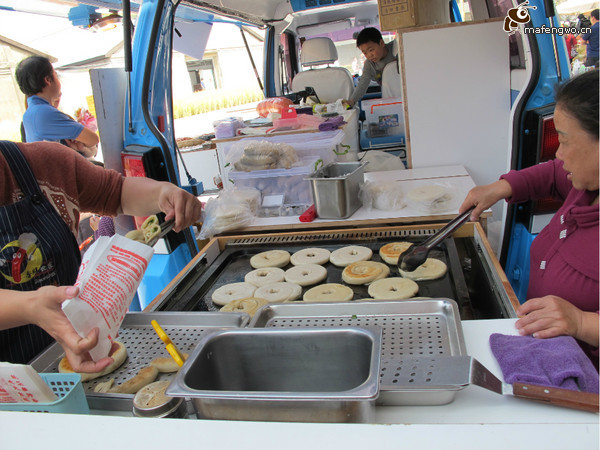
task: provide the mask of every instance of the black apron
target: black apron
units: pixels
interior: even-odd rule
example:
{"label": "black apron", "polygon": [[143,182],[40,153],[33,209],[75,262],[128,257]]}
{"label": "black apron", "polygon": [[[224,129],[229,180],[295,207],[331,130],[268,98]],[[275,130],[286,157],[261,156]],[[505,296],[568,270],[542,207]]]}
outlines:
{"label": "black apron", "polygon": [[[11,142],[0,141],[0,149],[10,168],[23,194],[23,198],[13,204],[0,206],[0,288],[24,291],[31,291],[47,285],[73,285],[76,279],[81,257],[75,237],[64,221],[42,192],[30,167],[17,145]],[[27,325],[6,330],[0,332],[0,360],[15,363],[27,363],[54,341],[43,329],[33,325]],[[52,164],[61,164],[55,161],[48,161]]]}

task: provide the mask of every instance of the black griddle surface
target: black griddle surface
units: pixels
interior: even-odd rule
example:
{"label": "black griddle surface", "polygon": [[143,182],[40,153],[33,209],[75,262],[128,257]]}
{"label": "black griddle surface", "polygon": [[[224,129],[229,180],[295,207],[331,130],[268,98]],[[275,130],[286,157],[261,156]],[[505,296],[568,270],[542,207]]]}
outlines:
{"label": "black griddle surface", "polygon": [[[358,245],[370,248],[373,252],[372,261],[383,262],[379,255],[379,249],[384,245],[391,242],[408,241],[417,243],[422,240],[392,238],[388,239],[379,238],[375,240],[344,242],[335,241],[325,242],[289,243],[278,245],[228,245],[211,265],[193,283],[185,292],[179,294],[174,303],[172,302],[169,309],[197,311],[216,311],[221,307],[213,304],[211,297],[213,292],[220,287],[230,283],[244,282],[244,278],[247,273],[254,270],[250,264],[250,257],[268,250],[285,250],[292,254],[305,248],[314,247],[325,248],[331,251],[350,245]],[[467,318],[470,313],[469,295],[454,242],[450,237],[431,251],[429,257],[441,260],[449,267],[445,276],[437,280],[417,281],[419,289],[416,297],[451,298],[457,302],[463,318]],[[349,286],[354,292],[353,300],[370,298],[367,285],[348,285],[342,281],[342,268],[327,262],[324,266],[327,270],[327,279],[319,284],[330,283],[337,283]],[[390,269],[390,277],[400,277],[397,266],[387,265]],[[302,288],[302,295],[316,284]],[[283,268],[284,271],[294,266],[289,264]]]}

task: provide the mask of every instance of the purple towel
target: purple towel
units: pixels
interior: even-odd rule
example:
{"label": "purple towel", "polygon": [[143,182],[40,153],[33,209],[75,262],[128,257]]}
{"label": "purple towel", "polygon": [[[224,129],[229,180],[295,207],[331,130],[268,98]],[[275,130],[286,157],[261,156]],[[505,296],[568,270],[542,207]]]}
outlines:
{"label": "purple towel", "polygon": [[344,120],[343,116],[335,116],[337,117],[330,118],[325,121],[318,126],[319,131],[329,131],[337,129],[337,128],[346,123]]}
{"label": "purple towel", "polygon": [[546,339],[540,339],[529,336],[515,336],[499,334],[491,334],[490,339],[491,349],[499,364],[506,382],[511,383],[519,382],[566,389],[597,393],[599,392],[599,375],[594,366],[572,336],[562,336]]}
{"label": "purple towel", "polygon": [[102,216],[99,221],[98,225],[98,229],[94,232],[94,239],[98,239],[101,235],[102,236],[112,237],[115,233],[114,222],[112,217],[106,216]]}

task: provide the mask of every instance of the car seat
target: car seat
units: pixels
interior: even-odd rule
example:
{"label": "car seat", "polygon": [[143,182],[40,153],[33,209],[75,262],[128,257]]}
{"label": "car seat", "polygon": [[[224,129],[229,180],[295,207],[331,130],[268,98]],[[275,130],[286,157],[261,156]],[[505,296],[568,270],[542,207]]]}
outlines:
{"label": "car seat", "polygon": [[402,99],[403,95],[402,80],[400,72],[400,63],[398,55],[398,49],[397,42],[395,39],[392,52],[398,59],[387,64],[382,71],[382,98],[393,97]]}
{"label": "car seat", "polygon": [[[333,42],[330,38],[322,37],[305,40],[301,49],[301,63],[303,67],[308,69],[298,73],[292,81],[292,92],[298,92],[302,91],[311,86],[315,91],[320,103],[333,103],[339,99],[348,99],[352,93],[354,88],[353,80],[350,73],[346,68],[340,67],[330,67],[329,65],[337,61],[338,57],[337,50]],[[324,68],[313,68],[322,65],[328,65]]]}

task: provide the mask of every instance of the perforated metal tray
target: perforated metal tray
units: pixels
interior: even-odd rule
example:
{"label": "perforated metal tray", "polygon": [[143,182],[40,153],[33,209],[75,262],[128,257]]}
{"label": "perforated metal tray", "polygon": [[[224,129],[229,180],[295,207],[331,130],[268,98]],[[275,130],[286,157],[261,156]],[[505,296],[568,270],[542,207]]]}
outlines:
{"label": "perforated metal tray", "polygon": [[460,387],[412,385],[410,378],[400,378],[388,383],[389,373],[395,370],[403,357],[452,356],[461,356],[467,354],[456,302],[450,299],[439,298],[402,301],[370,301],[343,303],[318,303],[306,304],[298,303],[267,305],[256,313],[249,326],[255,327],[325,327],[356,326],[366,328],[376,327],[382,330],[380,381],[379,405],[437,405],[451,402]]}
{"label": "perforated metal tray", "polygon": [[[136,375],[139,370],[148,365],[155,358],[169,356],[165,346],[155,332],[150,322],[154,319],[158,322],[180,351],[191,354],[196,345],[204,334],[222,328],[238,328],[245,327],[251,318],[246,314],[240,313],[198,312],[163,312],[161,313],[128,313],[121,325],[117,339],[123,343],[127,349],[128,355],[127,359],[122,366],[112,373],[96,379],[84,382],[83,386],[90,408],[98,410],[131,411],[134,395],[122,394],[105,394],[95,393],[94,389],[97,384],[115,377],[115,385],[119,384]],[[58,365],[64,354],[62,347],[58,344],[54,344],[32,361],[31,365],[39,372],[58,372]],[[164,374],[159,374],[158,380],[171,379],[175,374]]]}

